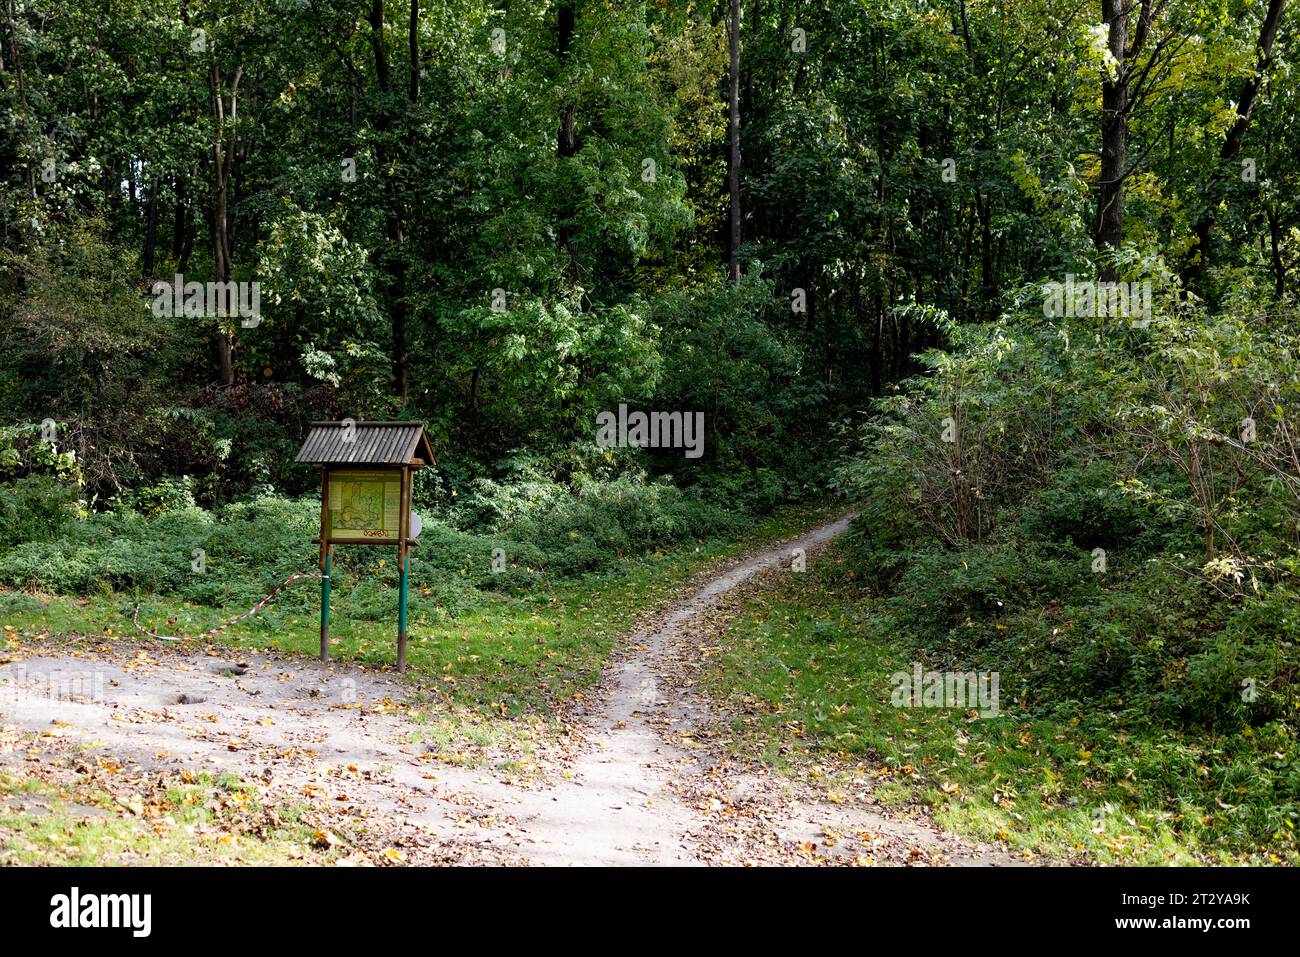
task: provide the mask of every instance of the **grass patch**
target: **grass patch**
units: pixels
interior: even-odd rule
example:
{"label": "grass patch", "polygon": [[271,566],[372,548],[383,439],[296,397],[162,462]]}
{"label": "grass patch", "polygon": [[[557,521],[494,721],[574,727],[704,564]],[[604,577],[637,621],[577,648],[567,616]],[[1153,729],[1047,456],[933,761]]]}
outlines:
{"label": "grass patch", "polygon": [[112,759],[86,757],[74,773],[38,776],[22,767],[0,769],[0,866],[173,865],[331,863],[349,853],[341,842],[335,844],[319,839],[317,828],[307,822],[306,805],[281,801],[229,774],[214,776],[182,772],[111,784],[104,779],[123,770]]}
{"label": "grass patch", "polygon": [[[875,778],[874,794],[888,805],[923,804],[940,825],[973,838],[1058,857],[1079,857],[1105,864],[1300,863],[1295,830],[1297,799],[1279,803],[1275,797],[1297,759],[1291,742],[1251,728],[1229,735],[1159,726],[1123,710],[1066,708],[1052,717],[1022,712],[1004,691],[998,717],[985,718],[960,710],[893,707],[891,674],[910,670],[918,652],[901,641],[888,605],[856,582],[848,555],[839,547],[817,557],[804,575],[777,575],[749,596],[711,661],[711,692],[734,708],[738,747],[760,760],[784,770],[829,761],[850,772]],[[1018,688],[1010,675],[1002,675],[1002,688]]]}

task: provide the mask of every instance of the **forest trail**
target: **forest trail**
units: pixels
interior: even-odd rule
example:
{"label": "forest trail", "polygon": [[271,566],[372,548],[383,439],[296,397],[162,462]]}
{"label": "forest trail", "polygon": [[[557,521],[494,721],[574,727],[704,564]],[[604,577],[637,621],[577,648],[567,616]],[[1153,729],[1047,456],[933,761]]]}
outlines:
{"label": "forest trail", "polygon": [[[411,689],[393,676],[304,659],[253,654],[236,663],[212,656],[229,652],[219,646],[204,653],[164,644],[116,643],[95,650],[57,653],[30,645],[0,670],[0,724],[44,734],[18,751],[0,734],[0,769],[13,760],[57,760],[62,746],[150,769],[232,772],[261,783],[271,793],[326,798],[331,809],[365,833],[366,846],[398,846],[409,863],[524,863],[540,865],[865,864],[1005,865],[1021,862],[1001,849],[980,846],[875,807],[866,785],[832,803],[821,790],[734,760],[709,743],[723,718],[696,681],[707,653],[697,635],[724,595],[788,561],[794,549],[814,550],[848,529],[849,515],[715,569],[626,638],[563,742],[538,757],[539,774],[522,778],[497,769],[456,767],[424,743],[400,704]],[[50,679],[66,683],[70,676],[82,676],[81,700],[59,700],[46,693]]]}

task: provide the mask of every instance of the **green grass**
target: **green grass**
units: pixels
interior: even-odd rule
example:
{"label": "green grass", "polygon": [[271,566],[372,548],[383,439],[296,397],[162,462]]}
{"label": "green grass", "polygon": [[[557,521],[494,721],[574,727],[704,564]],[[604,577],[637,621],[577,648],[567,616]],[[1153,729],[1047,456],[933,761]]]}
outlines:
{"label": "green grass", "polygon": [[113,864],[152,865],[328,863],[347,853],[346,844],[321,841],[315,828],[304,819],[305,804],[277,803],[232,776],[182,773],[164,781],[110,789],[97,777],[122,771],[115,763],[101,759],[94,771],[62,784],[27,774],[21,769],[0,770],[0,866],[19,865],[87,866]]}
{"label": "green grass", "polygon": [[876,796],[888,805],[922,804],[940,825],[974,838],[1060,858],[1082,858],[1106,864],[1300,863],[1293,823],[1298,808],[1256,798],[1258,782],[1283,771],[1297,758],[1291,745],[1250,732],[1229,738],[1135,723],[1128,714],[1103,710],[1048,717],[1022,715],[1003,691],[999,717],[976,717],[973,711],[893,707],[891,674],[910,670],[917,653],[897,640],[884,606],[856,584],[844,553],[832,551],[817,558],[804,575],[780,574],[747,596],[712,660],[709,688],[737,710],[735,746],[759,760],[788,771],[828,764],[844,777],[872,781]]}

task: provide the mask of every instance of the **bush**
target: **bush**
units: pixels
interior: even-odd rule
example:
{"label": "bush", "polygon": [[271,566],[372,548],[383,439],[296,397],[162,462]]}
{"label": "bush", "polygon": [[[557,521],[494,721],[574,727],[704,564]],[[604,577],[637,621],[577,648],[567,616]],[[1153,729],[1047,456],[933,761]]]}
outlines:
{"label": "bush", "polygon": [[1110,552],[1121,548],[1145,555],[1160,549],[1159,532],[1164,523],[1155,511],[1122,491],[1113,467],[1099,460],[1093,459],[1080,464],[1064,463],[1026,505],[1019,517],[1018,535],[1026,539],[1073,544],[1088,550],[1099,547]]}
{"label": "bush", "polygon": [[1007,631],[1014,644],[1025,637],[1010,625],[1024,608],[1043,605],[1051,601],[1061,603],[1096,589],[1086,553],[1066,554],[1026,548],[1013,543],[972,545],[960,551],[930,549],[913,554],[889,604],[903,633],[931,652],[944,654],[957,662],[987,657],[988,645],[1006,645],[997,635]]}
{"label": "bush", "polygon": [[[146,515],[119,501],[117,509],[74,521],[68,489],[48,479],[29,479],[0,489],[0,535],[8,535],[8,549],[0,549],[0,584],[69,595],[112,590],[166,595],[208,606],[250,605],[292,574],[316,568],[319,500],[265,494],[212,511],[191,504],[184,482],[166,482],[130,501],[150,504]],[[622,558],[701,539],[735,528],[741,519],[720,506],[663,481],[650,482],[639,472],[608,480],[579,476],[571,489],[528,466],[524,480],[512,484],[484,479],[473,481],[469,495],[445,514],[472,531],[427,515],[411,568],[412,608],[463,609],[473,602],[478,591],[531,589],[540,578],[608,570]],[[392,613],[396,553],[386,549],[338,548],[334,557],[335,590],[356,618]],[[494,550],[504,552],[505,571],[493,570]]]}
{"label": "bush", "polygon": [[75,515],[77,496],[76,488],[53,477],[32,475],[8,485],[0,485],[0,547],[9,547],[25,541],[48,542],[59,536]]}
{"label": "bush", "polygon": [[513,541],[533,545],[546,568],[558,574],[571,574],[604,569],[627,556],[666,547],[683,541],[699,540],[736,526],[736,521],[726,511],[664,481],[649,483],[639,477],[628,476],[609,482],[589,482],[579,485],[576,495],[558,501],[549,509],[524,515],[505,530]]}
{"label": "bush", "polygon": [[[922,654],[957,667],[999,670],[1008,693],[1025,712],[1083,714],[1098,708],[1120,710],[1135,721],[1229,733],[1279,722],[1295,730],[1296,639],[1300,621],[1300,563],[1294,560],[1300,523],[1300,479],[1286,473],[1296,449],[1294,358],[1300,346],[1286,318],[1206,317],[1185,304],[1169,302],[1147,330],[1085,320],[1048,324],[1031,308],[983,326],[949,327],[952,351],[925,357],[932,374],[907,382],[849,436],[857,444],[836,469],[835,484],[864,502],[852,545],[861,575],[889,596],[886,607],[899,634]],[[1242,422],[1249,415],[1257,433],[1243,439]]]}

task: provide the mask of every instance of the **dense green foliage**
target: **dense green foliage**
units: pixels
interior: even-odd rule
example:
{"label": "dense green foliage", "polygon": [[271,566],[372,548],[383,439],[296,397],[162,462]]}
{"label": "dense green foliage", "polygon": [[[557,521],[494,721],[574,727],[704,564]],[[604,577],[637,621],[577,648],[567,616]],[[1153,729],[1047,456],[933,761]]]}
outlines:
{"label": "dense green foliage", "polygon": [[[0,554],[0,584],[62,594],[122,591],[137,594],[164,593],[194,604],[248,606],[288,576],[313,566],[317,552],[312,540],[319,531],[319,499],[265,495],[210,511],[195,505],[186,489],[169,489],[151,518],[131,508],[74,518],[65,488],[34,476],[15,484],[0,500],[0,534],[13,545]],[[412,563],[412,614],[461,609],[481,591],[526,591],[542,580],[608,570],[620,560],[686,540],[697,541],[739,530],[739,519],[725,506],[669,485],[625,475],[614,480],[585,482],[577,489],[535,477],[518,477],[507,485],[479,479],[449,511],[449,522],[431,520],[420,538],[418,560]],[[391,576],[379,572],[393,557],[385,550],[339,548],[334,571],[335,587],[349,595],[351,613],[364,619],[392,617]],[[493,570],[493,552],[502,552],[502,569]],[[313,605],[316,597],[302,593],[298,601]],[[203,568],[196,568],[197,549],[203,552]]]}
{"label": "dense green foliage", "polygon": [[[426,522],[413,570],[415,620],[447,620],[495,593],[513,595],[737,532],[781,503],[838,493],[862,505],[854,565],[896,638],[935,666],[997,670],[1023,719],[1059,722],[1105,714],[1115,733],[1210,734],[1242,758],[1209,772],[1224,803],[1283,807],[1206,838],[1260,842],[1295,816],[1300,612],[1300,311],[1300,87],[1295,77],[1297,6],[1284,0],[1176,0],[1096,5],[1063,0],[749,0],[738,23],[740,70],[731,77],[727,5],[693,1],[487,0],[122,0],[4,0],[0,18],[0,582],[14,608],[26,591],[95,598],[125,617],[140,596],[215,609],[244,606],[315,560],[317,472],[292,463],[309,421],[346,418],[427,421],[439,465],[419,474],[415,501]],[[703,456],[672,448],[597,448],[596,416],[619,407],[704,414]],[[336,591],[356,620],[381,620],[392,608],[390,557],[341,548]],[[257,318],[158,309],[155,282],[256,283]],[[1150,310],[1136,318],[1052,298],[1075,281],[1144,285]],[[287,614],[308,615],[312,597],[285,597]]]}
{"label": "dense green foliage", "polygon": [[[761,487],[780,477],[793,492],[812,481],[828,425],[915,368],[911,355],[945,341],[937,313],[962,324],[995,319],[1008,289],[1087,266],[1096,172],[1096,96],[1109,65],[1094,22],[1061,0],[1022,5],[753,2],[742,25],[742,285],[723,282],[727,121],[725,25],[720,12],[687,0],[653,4],[542,3],[513,8],[468,1],[352,7],[338,0],[207,2],[176,7],[140,0],[108,10],[66,0],[14,0],[3,28],[0,262],[0,408],[9,422],[58,421],[60,450],[75,450],[90,503],[190,475],[198,503],[212,507],[269,484],[296,494],[311,486],[311,473],[285,465],[305,421],[316,417],[425,417],[451,480],[502,476],[501,462],[519,448],[541,455],[590,438],[594,413],[618,403],[703,409],[710,440],[696,469],[659,454],[653,468],[693,482],[720,469]],[[1127,238],[1182,268],[1207,196],[1222,193],[1210,266],[1197,292],[1215,305],[1284,297],[1297,252],[1295,83],[1291,82],[1291,11],[1285,12],[1241,151],[1258,175],[1221,186],[1215,151],[1254,67],[1262,4],[1223,1],[1162,7],[1128,118]],[[210,316],[160,319],[147,312],[152,282],[180,273],[195,280],[259,281],[262,320],[253,327]]]}
{"label": "dense green foliage", "polygon": [[[1300,498],[1295,464],[1297,317],[1280,311],[1263,320],[1246,311],[1218,313],[1172,300],[1154,309],[1151,326],[1044,318],[1029,307],[1012,311],[996,324],[952,330],[955,350],[926,356],[933,373],[904,383],[858,436],[866,451],[844,462],[839,478],[864,496],[863,520],[853,550],[854,582],[878,608],[872,619],[853,625],[895,650],[891,666],[999,673],[1005,718],[972,732],[993,753],[1005,753],[1021,729],[1037,740],[1068,742],[1046,766],[1080,798],[1067,809],[1050,793],[1041,799],[1067,833],[1088,835],[1064,820],[1101,807],[1139,817],[1187,842],[1234,851],[1267,847],[1293,855],[1300,786],[1297,753],[1300,652],[1298,648]],[[968,779],[968,800],[989,803],[993,792]],[[1102,841],[1122,860],[1138,846],[1113,845],[1108,832]],[[1042,827],[1031,827],[1028,842],[1052,844]],[[991,807],[988,814],[1013,832],[1017,823]],[[955,427],[945,443],[941,421],[950,418]],[[1070,749],[1089,756],[1072,768]]]}
{"label": "dense green foliage", "polygon": [[[1295,468],[1297,338],[1285,313],[1265,322],[1227,311],[1215,316],[1171,300],[1154,310],[1150,327],[1047,320],[1025,309],[992,326],[952,330],[957,350],[928,355],[934,374],[907,382],[863,431],[868,454],[847,462],[840,475],[865,495],[866,566],[882,589],[896,593],[899,628],[931,656],[1003,670],[1023,704],[1038,710],[1106,705],[1154,719],[1226,729],[1281,720],[1294,731],[1298,653],[1294,642],[1300,497]],[[943,441],[941,420],[953,421],[953,442]]]}

